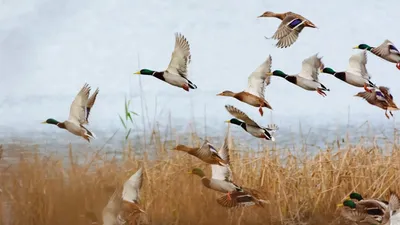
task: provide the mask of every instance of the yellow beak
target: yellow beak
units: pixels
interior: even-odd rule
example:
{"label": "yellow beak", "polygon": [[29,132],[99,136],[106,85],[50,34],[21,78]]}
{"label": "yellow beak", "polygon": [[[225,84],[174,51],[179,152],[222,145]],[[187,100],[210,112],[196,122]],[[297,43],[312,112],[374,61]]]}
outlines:
{"label": "yellow beak", "polygon": [[192,171],[189,171],[188,174],[192,174]]}
{"label": "yellow beak", "polygon": [[353,49],[360,49],[358,48],[360,47],[357,46],[353,47]]}
{"label": "yellow beak", "polygon": [[133,74],[140,74],[140,71],[138,71]]}
{"label": "yellow beak", "polygon": [[43,122],[40,123],[42,124],[47,124],[47,122],[45,121]]}
{"label": "yellow beak", "polygon": [[319,71],[321,72],[319,73],[323,73],[323,69],[321,67]]}
{"label": "yellow beak", "polygon": [[342,202],[341,204],[337,204],[337,207],[342,207],[343,206]]}
{"label": "yellow beak", "polygon": [[228,121],[223,121],[226,123],[230,123],[230,120],[226,120]]}
{"label": "yellow beak", "polygon": [[266,73],[267,76],[270,76],[274,74],[271,72]]}

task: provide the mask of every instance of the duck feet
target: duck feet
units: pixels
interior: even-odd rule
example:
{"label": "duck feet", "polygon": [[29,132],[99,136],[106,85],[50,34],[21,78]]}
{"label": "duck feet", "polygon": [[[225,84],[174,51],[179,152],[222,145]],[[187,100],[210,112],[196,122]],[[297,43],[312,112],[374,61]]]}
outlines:
{"label": "duck feet", "polygon": [[393,117],[393,114],[390,110],[389,112],[392,117]]}
{"label": "duck feet", "polygon": [[182,85],[182,88],[188,92],[189,92],[189,86],[187,84],[183,84],[185,85]]}
{"label": "duck feet", "polygon": [[263,111],[261,105],[259,108],[260,115],[263,116]]}
{"label": "duck feet", "polygon": [[400,71],[400,62],[396,64],[396,66]]}
{"label": "duck feet", "polygon": [[385,112],[385,117],[386,115],[387,119],[390,119],[389,115],[387,113],[387,109]]}
{"label": "duck feet", "polygon": [[369,89],[366,83],[364,83],[364,90],[367,92],[372,93],[372,90]]}
{"label": "duck feet", "polygon": [[317,89],[318,94],[319,94],[324,97],[326,96],[325,92],[320,89]]}
{"label": "duck feet", "polygon": [[232,200],[230,194],[230,192],[228,192],[227,195],[228,200],[231,201]]}

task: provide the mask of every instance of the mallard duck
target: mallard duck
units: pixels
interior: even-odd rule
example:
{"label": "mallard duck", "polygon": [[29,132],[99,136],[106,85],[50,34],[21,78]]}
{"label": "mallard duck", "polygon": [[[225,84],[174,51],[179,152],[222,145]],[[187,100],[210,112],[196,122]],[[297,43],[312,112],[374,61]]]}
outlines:
{"label": "mallard duck", "polygon": [[206,163],[211,164],[217,164],[223,166],[225,165],[223,160],[219,155],[217,151],[214,146],[210,144],[206,139],[203,144],[200,148],[192,148],[184,145],[180,145],[176,146],[173,150],[182,151],[194,156],[198,158]]}
{"label": "mallard duck", "polygon": [[[350,194],[347,199],[350,200],[354,200],[352,201],[358,202],[364,200],[365,200],[362,196],[361,194],[354,192],[350,193]],[[366,199],[369,200],[373,200],[378,201],[384,204],[388,205],[389,203],[387,201],[379,199]]]}
{"label": "mallard duck", "polygon": [[268,108],[272,110],[272,108],[269,103],[265,100],[264,95],[265,87],[270,84],[270,76],[266,76],[266,73],[270,72],[272,59],[270,55],[248,78],[248,85],[245,91],[236,93],[227,90],[221,93],[217,94],[217,96],[226,96],[233,97],[240,101],[244,102],[255,107],[259,107],[259,111],[261,116],[263,116],[263,112],[262,107]]}
{"label": "mallard duck", "polygon": [[90,111],[93,106],[99,91],[98,87],[93,94],[89,99],[89,94],[91,89],[86,82],[77,95],[72,103],[70,109],[69,119],[63,122],[60,122],[52,118],[47,119],[47,120],[41,123],[46,124],[52,124],[62,129],[66,129],[71,133],[82,137],[89,142],[91,138],[96,138],[95,134],[87,129],[82,125],[88,124],[88,119]]}
{"label": "mallard duck", "polygon": [[230,196],[226,195],[220,196],[217,200],[218,203],[223,206],[228,208],[245,207],[254,205],[263,207],[264,205],[269,203],[270,202],[262,199],[261,198],[261,193],[258,191],[253,189],[243,188],[242,187],[243,191],[237,191],[230,194]]}
{"label": "mallard duck", "polygon": [[398,49],[396,48],[392,42],[386,39],[382,44],[377,47],[372,47],[366,44],[361,44],[352,48],[357,49],[364,49],[369,51],[379,57],[393,63],[396,63],[396,67],[400,70],[400,53]]}
{"label": "mallard duck", "polygon": [[137,219],[138,220],[141,213],[146,213],[139,205],[140,197],[139,193],[142,185],[143,179],[143,170],[141,167],[137,172],[130,177],[124,184],[123,187],[122,192],[118,189],[114,192],[106,206],[102,211],[103,221],[103,225],[115,225],[132,224],[136,224]]}
{"label": "mallard duck", "polygon": [[398,195],[391,191],[389,202],[381,200],[373,199],[363,199],[361,195],[357,193],[352,193],[349,198],[355,199],[356,202],[348,199],[338,206],[348,206],[343,208],[341,214],[343,217],[359,224],[375,224],[396,225],[400,224],[400,214],[397,212],[400,207],[400,201]]}
{"label": "mallard duck", "polygon": [[316,54],[302,61],[302,69],[300,73],[296,75],[288,75],[280,70],[276,70],[271,73],[266,74],[268,75],[272,75],[276,76],[281,77],[294,84],[306,90],[313,91],[317,91],[317,93],[324,97],[326,96],[325,91],[330,91],[321,83],[320,83],[318,79],[319,69],[324,67],[320,57]]}
{"label": "mallard duck", "polygon": [[355,202],[351,200],[345,200],[343,203],[338,205],[339,207],[343,206],[340,211],[340,216],[348,220],[355,222],[356,224],[363,225],[375,224],[379,224],[381,223],[383,219],[383,215],[374,215],[375,211],[369,212],[367,210],[366,212],[364,208],[359,208]]}
{"label": "mallard duck", "polygon": [[227,194],[217,199],[217,202],[223,206],[226,207],[247,206],[252,205],[251,202],[257,203],[259,205],[266,201],[259,199],[256,191],[251,189],[241,187],[234,183],[233,180],[232,171],[230,167],[230,161],[228,139],[228,133],[227,133],[224,140],[224,144],[218,152],[222,159],[226,162],[226,166],[222,166],[215,164],[211,164],[212,174],[211,179],[207,178],[204,173],[200,168],[196,168],[192,169],[189,173],[194,174],[200,177],[203,185],[208,188],[222,193],[226,193]]}
{"label": "mallard duck", "polygon": [[174,86],[182,88],[187,91],[190,89],[195,89],[198,87],[188,79],[188,75],[187,68],[191,61],[190,46],[186,38],[180,33],[175,33],[175,47],[171,57],[171,60],[169,64],[167,70],[159,72],[148,69],[142,69],[134,74],[145,75],[149,75],[153,76]]}
{"label": "mallard duck", "polygon": [[388,114],[387,113],[388,110],[390,114],[393,118],[393,114],[391,111],[399,110],[393,100],[393,96],[389,93],[389,88],[382,86],[377,87],[379,88],[375,88],[368,92],[360,92],[355,95],[355,96],[360,97],[364,99],[370,104],[376,106],[385,110],[385,115],[388,119],[390,118]]}
{"label": "mallard duck", "polygon": [[279,48],[285,48],[291,46],[297,39],[301,31],[306,27],[317,28],[311,21],[300,15],[292,12],[280,13],[276,13],[267,11],[257,18],[264,17],[275,17],[283,21],[280,25],[277,30],[271,38],[277,40],[279,40],[276,45]]}
{"label": "mallard duck", "polygon": [[279,128],[274,124],[269,125],[266,127],[262,127],[260,126],[246,115],[246,114],[233,106],[229,105],[225,105],[226,110],[235,118],[233,118],[224,122],[237,125],[241,127],[247,132],[253,136],[259,138],[264,138],[268,140],[275,141],[275,137],[273,136],[275,133]]}
{"label": "mallard duck", "polygon": [[363,52],[352,55],[349,60],[349,64],[347,70],[342,72],[335,72],[332,68],[326,67],[320,70],[320,72],[330,74],[343,81],[347,83],[356,87],[363,87],[368,93],[372,91],[367,87],[375,87],[377,86],[370,81],[371,76],[368,73],[366,68],[367,58],[366,51],[361,51]]}

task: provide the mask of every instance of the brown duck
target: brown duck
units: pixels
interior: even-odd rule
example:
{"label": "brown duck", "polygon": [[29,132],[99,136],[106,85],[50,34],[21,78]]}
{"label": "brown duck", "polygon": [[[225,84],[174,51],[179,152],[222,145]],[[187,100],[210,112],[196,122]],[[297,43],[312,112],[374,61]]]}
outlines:
{"label": "brown duck", "polygon": [[225,162],[218,153],[215,147],[212,145],[206,140],[200,148],[194,148],[183,145],[179,145],[175,147],[176,148],[172,150],[182,151],[196,157],[206,163],[211,164],[215,164],[223,166],[225,165]]}
{"label": "brown duck", "polygon": [[388,110],[390,114],[393,118],[393,113],[390,111],[394,111],[399,109],[396,105],[393,100],[393,96],[390,93],[389,88],[383,86],[379,86],[378,89],[375,88],[369,91],[356,93],[358,94],[354,96],[361,97],[366,100],[369,104],[376,106],[385,110],[385,115],[388,119],[390,118],[388,114],[387,113]]}
{"label": "brown duck", "polygon": [[269,85],[271,80],[270,76],[267,76],[267,73],[271,72],[271,65],[272,59],[270,55],[248,78],[248,85],[246,90],[237,93],[227,90],[220,93],[216,96],[224,96],[233,97],[240,101],[259,108],[260,115],[263,116],[263,112],[262,108],[264,107],[268,108],[272,110],[272,108],[268,102],[264,97],[265,87]]}
{"label": "brown duck", "polygon": [[292,12],[279,13],[275,13],[270,11],[267,11],[257,18],[264,17],[274,17],[283,20],[273,36],[270,38],[277,40],[279,40],[276,45],[279,48],[286,48],[292,45],[297,39],[301,31],[306,27],[317,28],[311,21],[300,15]]}

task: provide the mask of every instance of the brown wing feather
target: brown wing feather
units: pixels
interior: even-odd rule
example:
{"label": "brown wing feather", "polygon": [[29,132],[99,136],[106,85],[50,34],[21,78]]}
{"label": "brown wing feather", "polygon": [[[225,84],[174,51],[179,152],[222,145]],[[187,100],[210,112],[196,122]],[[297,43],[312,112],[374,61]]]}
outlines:
{"label": "brown wing feather", "polygon": [[97,88],[93,94],[92,94],[88,100],[86,107],[87,108],[86,113],[86,120],[84,124],[88,124],[89,123],[88,118],[90,114],[90,111],[94,104],[96,100],[97,96],[99,92],[99,88]]}
{"label": "brown wing feather", "polygon": [[233,106],[229,105],[225,105],[226,110],[233,116],[238,119],[241,120],[247,124],[252,126],[261,127],[258,124],[248,117],[245,113]]}

